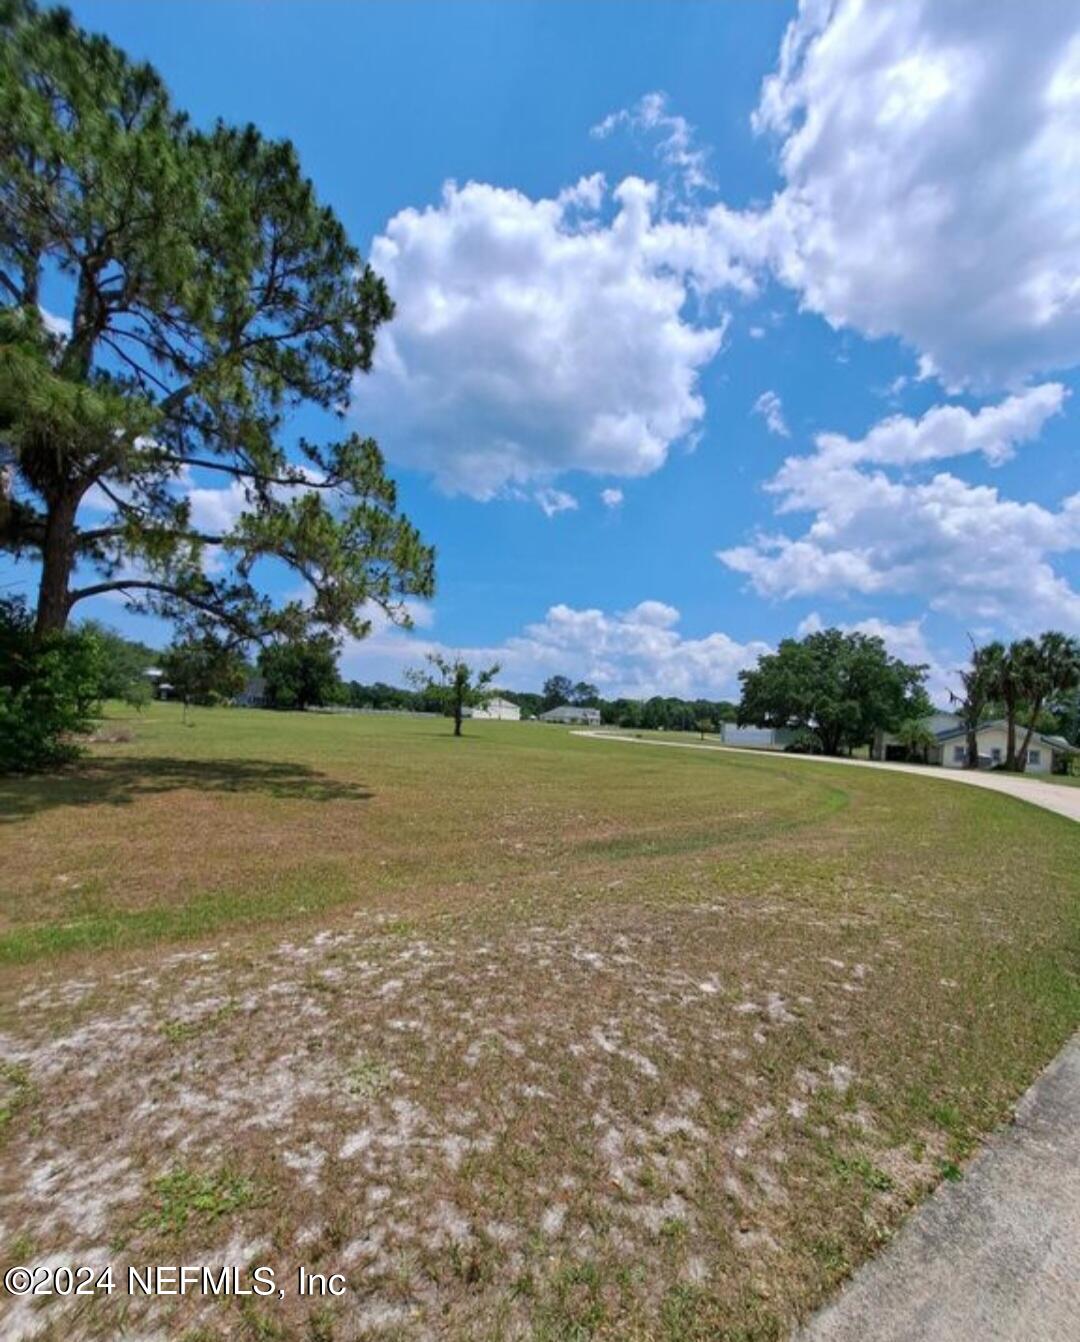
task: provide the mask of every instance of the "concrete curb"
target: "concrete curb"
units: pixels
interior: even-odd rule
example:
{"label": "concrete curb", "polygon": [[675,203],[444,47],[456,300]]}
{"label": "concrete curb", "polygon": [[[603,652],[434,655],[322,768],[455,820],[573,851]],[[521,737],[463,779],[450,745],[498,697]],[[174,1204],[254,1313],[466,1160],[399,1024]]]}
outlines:
{"label": "concrete curb", "polygon": [[1022,1098],[1013,1124],[995,1134],[968,1167],[961,1183],[941,1185],[904,1226],[883,1254],[865,1264],[838,1298],[796,1333],[794,1342],[1075,1342],[1080,1336],[1080,1039],[1074,1037]]}

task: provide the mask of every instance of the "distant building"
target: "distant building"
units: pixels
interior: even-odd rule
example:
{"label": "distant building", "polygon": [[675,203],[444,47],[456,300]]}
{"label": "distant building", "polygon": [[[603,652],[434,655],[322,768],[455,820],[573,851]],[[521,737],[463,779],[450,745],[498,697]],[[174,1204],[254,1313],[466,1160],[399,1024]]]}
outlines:
{"label": "distant building", "polygon": [[142,673],[151,686],[152,695],[156,699],[166,700],[172,697],[173,687],[164,680],[164,673],[162,669],[155,667],[148,667]]}
{"label": "distant building", "polygon": [[783,750],[794,739],[795,733],[789,729],[779,729],[750,726],[739,726],[733,723],[725,722],[720,725],[720,736],[723,743],[728,746],[747,748]]}
{"label": "distant building", "polygon": [[234,706],[247,707],[264,707],[266,702],[266,682],[264,677],[260,675],[254,675],[249,677],[243,689],[232,701]]}
{"label": "distant building", "polygon": [[478,720],[491,720],[520,721],[521,714],[519,706],[504,698],[496,696],[488,700],[481,706],[463,709],[463,716]]}
{"label": "distant building", "polygon": [[[949,768],[966,768],[968,751],[967,732],[957,714],[938,712],[921,721],[933,738],[933,743],[926,748],[925,763]],[[1027,752],[1026,771],[1030,773],[1049,773],[1063,768],[1068,758],[1080,756],[1080,748],[1071,745],[1064,738],[1034,732]],[[982,723],[976,732],[978,768],[991,768],[1001,765],[1006,757],[1007,745],[1007,723],[1003,718]],[[880,731],[875,734],[870,756],[877,760],[904,760],[908,755],[894,734]],[[1023,745],[1027,729],[1017,723],[1016,742],[1018,751]]]}
{"label": "distant building", "polygon": [[539,715],[539,721],[564,724],[595,726],[600,725],[601,717],[599,709],[588,707],[569,705],[563,704]]}

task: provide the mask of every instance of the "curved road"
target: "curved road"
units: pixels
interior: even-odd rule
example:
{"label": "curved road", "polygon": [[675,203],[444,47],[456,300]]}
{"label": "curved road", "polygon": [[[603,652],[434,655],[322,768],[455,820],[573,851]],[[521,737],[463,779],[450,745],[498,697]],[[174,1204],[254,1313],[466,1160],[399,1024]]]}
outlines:
{"label": "curved road", "polygon": [[[967,1168],[961,1183],[945,1183],[909,1218],[886,1250],[859,1270],[837,1298],[799,1330],[793,1342],[1078,1342],[1080,1338],[1080,1037],[1075,1036],[1018,1103],[1014,1123],[993,1135]],[[829,759],[830,763],[918,774],[935,782],[983,786],[1080,822],[1080,788],[1011,776],[866,761]],[[574,734],[672,748],[734,751],[759,755],[764,752],[690,742],[658,741],[590,731]],[[821,758],[790,754],[783,759],[822,762]]]}
{"label": "curved road", "polygon": [[1080,822],[1080,788],[1064,784],[1054,784],[1023,776],[834,757],[828,757],[716,745],[700,742],[672,741],[622,735],[601,731],[581,730],[572,735],[608,741],[622,741],[632,744],[742,754],[770,758],[782,758],[784,762],[801,761],[811,764],[833,764],[914,774],[932,783],[945,782],[975,786],[1002,793]]}

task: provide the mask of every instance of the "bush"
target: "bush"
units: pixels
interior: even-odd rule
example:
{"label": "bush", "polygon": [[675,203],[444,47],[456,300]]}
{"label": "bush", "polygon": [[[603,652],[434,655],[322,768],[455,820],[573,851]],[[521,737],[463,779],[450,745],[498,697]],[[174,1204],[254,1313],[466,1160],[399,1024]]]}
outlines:
{"label": "bush", "polygon": [[822,754],[822,747],[820,739],[814,731],[807,729],[800,729],[784,747],[785,752],[799,754]]}
{"label": "bush", "polygon": [[141,713],[144,708],[153,701],[153,687],[144,675],[127,683],[122,692],[121,697],[126,705]]}
{"label": "bush", "polygon": [[90,730],[100,683],[100,651],[93,634],[80,632],[51,635],[37,645],[33,638],[33,623],[23,599],[0,599],[0,772],[27,772],[69,761],[80,753],[74,737]]}

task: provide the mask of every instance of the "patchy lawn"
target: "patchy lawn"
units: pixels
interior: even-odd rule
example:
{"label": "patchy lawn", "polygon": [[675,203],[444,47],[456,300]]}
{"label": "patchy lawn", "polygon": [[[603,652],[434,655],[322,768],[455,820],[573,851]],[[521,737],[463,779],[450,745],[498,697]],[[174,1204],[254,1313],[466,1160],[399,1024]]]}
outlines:
{"label": "patchy lawn", "polygon": [[[439,720],[201,712],[184,728],[172,706],[155,706],[68,775],[0,782],[2,1267],[23,1263],[145,1264],[271,1265],[286,1298],[105,1296],[1,1303],[4,1337],[215,1339],[777,1339],[822,1299],[940,1177],[959,1177],[966,1156],[1080,1021],[1080,842],[1075,825],[1002,797],[917,777],[716,752],[636,751],[533,724],[473,723],[459,742]],[[303,1299],[294,1292],[297,1266],[346,1277],[341,1298]]]}

